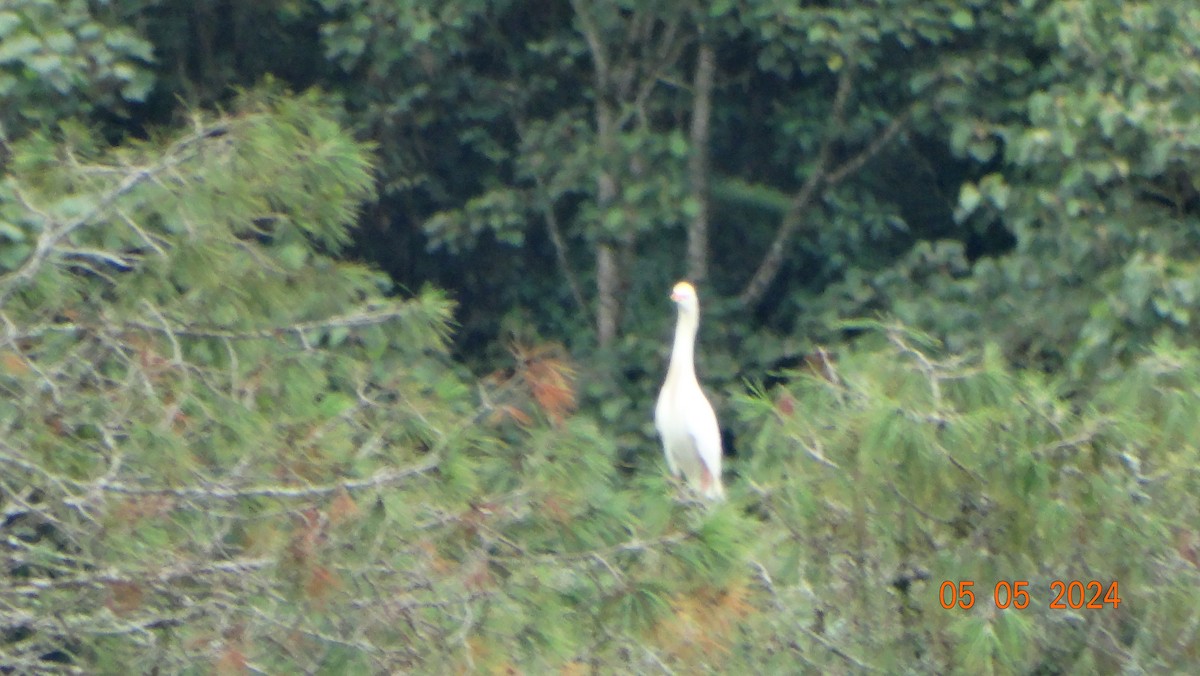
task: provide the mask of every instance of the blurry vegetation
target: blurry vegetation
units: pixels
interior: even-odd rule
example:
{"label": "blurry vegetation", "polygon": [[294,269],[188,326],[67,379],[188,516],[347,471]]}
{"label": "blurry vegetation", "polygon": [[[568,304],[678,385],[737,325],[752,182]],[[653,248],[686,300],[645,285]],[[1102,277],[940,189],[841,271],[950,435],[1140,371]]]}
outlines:
{"label": "blurry vegetation", "polygon": [[[1084,673],[1186,671],[1200,660],[1200,353],[1194,347],[1200,313],[1200,9],[1183,0],[785,2],[781,0],[628,3],[347,0],[238,2],[163,0],[13,0],[0,7],[0,401],[0,671],[223,673],[551,672]],[[666,290],[685,274],[702,282],[699,370],[729,434],[729,502],[701,505],[668,482],[650,421],[673,317]],[[1027,581],[1028,608],[997,608],[994,590]],[[972,580],[973,607],[944,608]]]}

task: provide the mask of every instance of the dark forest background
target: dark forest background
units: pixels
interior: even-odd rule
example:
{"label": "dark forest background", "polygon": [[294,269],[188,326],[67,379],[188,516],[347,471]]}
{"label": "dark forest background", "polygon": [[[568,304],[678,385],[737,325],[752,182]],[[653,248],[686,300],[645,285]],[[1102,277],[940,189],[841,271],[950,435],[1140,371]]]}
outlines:
{"label": "dark forest background", "polygon": [[[0,673],[32,673],[1172,673],[1200,664],[1200,113],[1200,8],[1189,0],[558,1],[262,0],[6,0],[0,21]],[[650,418],[675,319],[668,292],[683,277],[698,283],[704,312],[697,367],[726,433],[728,502],[703,505],[669,482]]]}

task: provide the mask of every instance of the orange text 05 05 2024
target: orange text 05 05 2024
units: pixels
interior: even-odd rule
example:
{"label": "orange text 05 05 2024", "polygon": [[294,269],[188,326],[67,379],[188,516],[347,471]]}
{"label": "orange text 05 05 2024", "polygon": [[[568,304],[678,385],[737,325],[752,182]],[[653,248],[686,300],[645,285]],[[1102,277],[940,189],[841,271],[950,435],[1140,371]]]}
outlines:
{"label": "orange text 05 05 2024", "polygon": [[[1097,610],[1107,608],[1116,608],[1120,602],[1118,581],[1113,581],[1106,583],[1094,580],[1084,582],[1079,580],[1055,580],[1050,583],[1049,590],[1043,601],[1030,589],[1028,581],[1020,580],[1013,581],[1001,580],[992,587],[992,599],[996,609],[1026,609],[1031,603],[1048,602],[1048,608],[1053,610],[1080,609]],[[939,601],[944,609],[970,609],[976,604],[976,592],[974,580],[951,581],[946,580],[939,586]]]}

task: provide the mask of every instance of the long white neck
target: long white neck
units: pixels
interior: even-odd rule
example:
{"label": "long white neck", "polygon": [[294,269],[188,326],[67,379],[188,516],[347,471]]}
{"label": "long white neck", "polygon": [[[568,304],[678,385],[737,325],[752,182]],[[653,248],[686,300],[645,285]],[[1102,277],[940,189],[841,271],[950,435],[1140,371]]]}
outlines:
{"label": "long white neck", "polygon": [[699,310],[679,307],[678,315],[667,378],[678,378],[689,377],[695,380],[694,355],[694,348],[699,322]]}

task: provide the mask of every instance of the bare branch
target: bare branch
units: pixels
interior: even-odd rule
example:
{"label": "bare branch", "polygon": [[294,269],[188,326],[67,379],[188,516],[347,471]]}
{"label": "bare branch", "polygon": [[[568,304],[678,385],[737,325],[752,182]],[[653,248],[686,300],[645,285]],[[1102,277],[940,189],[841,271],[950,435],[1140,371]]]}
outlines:
{"label": "bare branch", "polygon": [[620,285],[616,249],[611,243],[602,242],[597,245],[596,261],[597,269],[597,323],[598,344],[602,347],[610,346],[618,334],[618,318],[620,313],[621,301],[617,294]]}
{"label": "bare branch", "polygon": [[912,103],[872,139],[865,148],[833,169],[829,167],[832,144],[837,139],[844,124],[844,109],[850,93],[852,69],[848,66],[842,72],[823,142],[813,169],[797,194],[791,201],[774,239],[756,271],[739,296],[738,303],[743,307],[751,307],[757,304],[777,275],[783,263],[785,248],[801,225],[808,210],[813,206],[824,189],[835,186],[861,169],[868,161],[876,156],[908,126],[919,103],[919,99]]}
{"label": "bare branch", "polygon": [[[308,333],[328,330],[335,328],[358,328],[377,325],[404,318],[413,312],[412,304],[404,303],[380,308],[372,306],[355,312],[327,318],[277,327],[239,331],[191,325],[151,324],[133,320],[124,322],[123,327],[131,327],[147,331],[192,337],[234,340],[258,340],[279,337],[286,334],[294,334],[303,338]],[[67,325],[56,325],[56,330],[64,330]]]}
{"label": "bare branch", "polygon": [[608,82],[610,72],[607,52],[604,48],[600,36],[599,28],[585,7],[583,0],[572,0],[571,5],[579,22],[581,31],[589,47],[592,57],[598,91],[598,95],[602,90],[602,85]]}
{"label": "bare branch", "polygon": [[[542,209],[543,215],[551,241],[554,247],[558,264],[567,282],[573,298],[579,308],[586,311],[587,307],[577,275],[571,265],[567,256],[566,244],[552,203],[546,203]],[[547,192],[540,176],[536,179],[539,188],[543,193]]]}
{"label": "bare branch", "polygon": [[899,116],[895,117],[881,133],[874,138],[868,146],[827,174],[826,185],[836,185],[850,175],[860,170],[865,163],[874,157],[908,126],[916,109],[915,103],[904,110]]}
{"label": "bare branch", "polygon": [[777,274],[783,262],[785,246],[802,223],[805,214],[815,200],[825,179],[833,144],[844,126],[845,110],[852,89],[854,70],[848,63],[840,73],[836,92],[827,122],[824,136],[818,155],[811,172],[797,194],[791,201],[774,239],[751,279],[738,297],[738,303],[745,308],[757,304]]}
{"label": "bare branch", "polygon": [[224,575],[234,575],[239,576],[276,565],[276,560],[268,558],[236,559],[214,562],[186,562],[160,568],[124,569],[109,568],[105,570],[82,574],[51,577],[33,577],[24,579],[21,583],[6,588],[2,592],[19,595],[35,595],[49,590],[96,586],[116,583],[157,584],[168,584],[184,578],[210,577]]}
{"label": "bare branch", "polygon": [[[567,247],[555,209],[554,199],[542,175],[536,171],[533,171],[535,186],[540,195],[538,201],[548,233],[555,250],[556,260],[571,292],[572,297],[580,309],[586,312],[587,307],[577,274],[570,262],[567,252]],[[524,121],[514,116],[514,126],[523,144],[527,137]]]}
{"label": "bare branch", "polygon": [[[149,487],[104,481],[99,482],[98,487],[106,491],[130,495],[161,495],[193,499],[211,499],[228,500],[248,498],[307,499],[331,495],[341,490],[353,491],[390,486],[436,469],[441,457],[434,456],[420,464],[401,469],[387,469],[378,471],[367,477],[324,484],[301,486],[263,485],[231,488],[224,485],[204,484],[182,487]],[[0,461],[7,461],[6,457],[0,456]]]}

